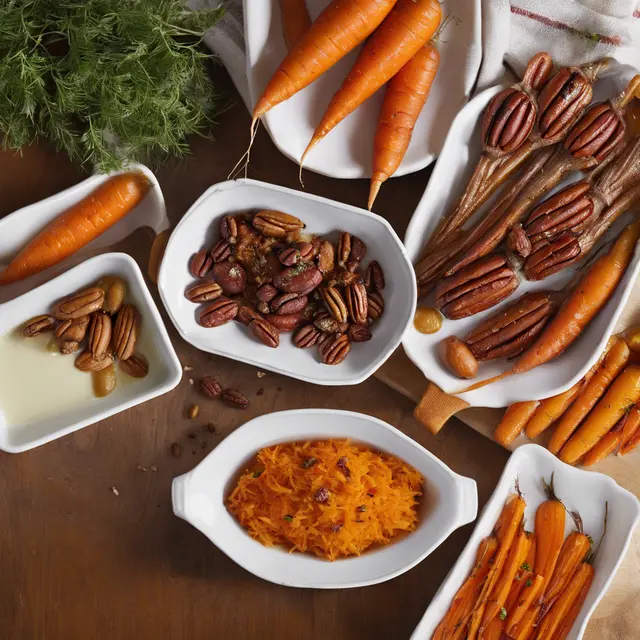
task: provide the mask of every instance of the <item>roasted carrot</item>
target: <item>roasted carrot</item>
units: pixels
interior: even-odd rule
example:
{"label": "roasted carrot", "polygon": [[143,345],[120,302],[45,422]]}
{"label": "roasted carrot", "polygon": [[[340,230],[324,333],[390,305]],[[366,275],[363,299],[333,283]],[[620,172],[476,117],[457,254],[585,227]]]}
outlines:
{"label": "roasted carrot", "polygon": [[599,462],[619,449],[622,441],[622,429],[615,428],[608,433],[587,453],[582,462],[582,466],[591,466]]}
{"label": "roasted carrot", "polygon": [[532,346],[523,353],[511,370],[489,379],[477,383],[458,393],[462,393],[477,389],[515,374],[527,372],[559,356],[574,342],[611,297],[623,276],[630,262],[640,235],[640,219],[625,228],[608,252],[595,260],[588,270],[565,300],[558,312],[547,324]]}
{"label": "roasted carrot", "polygon": [[458,630],[462,633],[470,617],[471,612],[479,594],[480,588],[490,569],[492,560],[498,547],[498,540],[494,537],[488,537],[481,542],[478,549],[474,566],[472,572],[456,594],[447,613],[438,626],[431,640],[442,640],[446,638],[453,638]]}
{"label": "roasted carrot", "polygon": [[532,580],[536,575],[531,571],[518,571],[514,580],[508,596],[504,606],[509,616],[516,607],[519,599],[520,593],[527,580]]}
{"label": "roasted carrot", "polygon": [[273,107],[289,98],[310,84],[373,33],[395,4],[397,0],[333,0],[316,19],[298,41],[296,45],[283,61],[270,80],[254,108],[253,117],[254,122]]}
{"label": "roasted carrot", "polygon": [[404,65],[425,45],[438,29],[442,14],[442,10],[437,0],[399,0],[384,21],[367,42],[343,84],[333,97],[320,123],[317,127],[301,159],[301,166],[308,152],[339,123],[399,72]]}
{"label": "roasted carrot", "polygon": [[507,609],[508,616],[505,630],[508,635],[515,631],[516,627],[524,618],[527,612],[531,607],[540,593],[544,580],[543,576],[531,574],[533,576],[522,580],[520,590],[515,605],[512,609]]}
{"label": "roasted carrot", "polygon": [[584,386],[584,379],[581,379],[568,390],[555,396],[546,399],[542,401],[529,421],[526,426],[525,432],[527,436],[532,439],[537,437],[542,433],[558,419],[574,401]]}
{"label": "roasted carrot", "polygon": [[479,629],[479,635],[482,637],[486,629],[494,618],[499,615],[504,607],[518,569],[522,566],[526,558],[531,544],[523,525],[519,531],[516,539],[510,549],[504,567],[489,596],[481,625]]}
{"label": "roasted carrot", "polygon": [[592,579],[586,581],[581,590],[579,595],[574,601],[561,623],[553,637],[553,640],[565,640],[572,628],[583,606],[590,588]]}
{"label": "roasted carrot", "polygon": [[620,455],[626,455],[637,447],[640,443],[640,429],[638,429],[632,436],[629,441],[621,446],[620,451]]}
{"label": "roasted carrot", "polygon": [[499,640],[502,638],[505,622],[499,617],[495,617],[491,622],[486,628],[481,636],[482,640]]}
{"label": "roasted carrot", "polygon": [[636,403],[627,413],[623,418],[623,423],[622,427],[621,440],[620,444],[623,446],[627,444],[640,427],[640,404]]}
{"label": "roasted carrot", "polygon": [[140,172],[128,172],[110,177],[85,198],[64,212],[49,224],[18,253],[0,275],[0,285],[10,284],[33,275],[55,265],[73,254],[103,233],[127,214],[144,198],[150,186],[148,179]]}
{"label": "roasted carrot", "polygon": [[494,438],[497,442],[506,447],[521,434],[531,416],[533,415],[540,403],[539,401],[525,401],[523,402],[515,403],[508,407],[500,422],[494,432]]}
{"label": "roasted carrot", "polygon": [[548,499],[537,508],[535,520],[535,531],[537,540],[535,570],[536,574],[543,577],[542,593],[546,592],[546,587],[552,577],[564,539],[565,517],[565,507],[555,494],[554,485],[554,478],[552,473],[550,482],[543,481],[544,489]]}
{"label": "roasted carrot", "polygon": [[531,543],[530,547],[529,552],[525,561],[526,566],[525,569],[526,570],[535,572],[535,563],[537,547],[537,538],[534,532],[529,532],[530,541]]}
{"label": "roasted carrot", "polygon": [[440,55],[436,45],[431,41],[419,50],[388,83],[377,127],[374,143],[372,175],[367,209],[371,210],[381,185],[397,170],[409,146],[415,124],[427,99],[439,65]]}
{"label": "roasted carrot", "polygon": [[533,636],[536,630],[535,624],[539,614],[540,606],[531,608],[526,612],[521,621],[521,622],[512,629],[508,637],[514,640],[530,640]]}
{"label": "roasted carrot", "polygon": [[615,378],[627,364],[631,352],[625,341],[619,336],[613,336],[609,343],[609,348],[594,374],[585,386],[576,400],[561,418],[547,446],[552,453],[557,454],[587,415],[600,399]]}
{"label": "roasted carrot", "polygon": [[640,365],[630,365],[618,376],[603,397],[589,415],[585,421],[561,450],[559,455],[560,459],[569,464],[574,464],[597,444],[599,440],[607,434],[624,414],[640,399]]}
{"label": "roasted carrot", "polygon": [[583,589],[589,589],[594,576],[594,569],[590,564],[583,562],[576,571],[573,578],[559,596],[554,604],[539,625],[536,640],[550,640],[555,637],[556,632],[562,625],[570,611],[574,603],[580,599]]}
{"label": "roasted carrot", "polygon": [[309,29],[311,22],[306,4],[306,0],[279,0],[284,38],[287,45],[288,51],[291,51],[304,33]]}
{"label": "roasted carrot", "polygon": [[514,512],[519,506],[519,502],[520,494],[518,486],[516,484],[516,489],[517,493],[510,496],[503,507],[494,528],[494,534],[500,544],[501,543],[512,520]]}

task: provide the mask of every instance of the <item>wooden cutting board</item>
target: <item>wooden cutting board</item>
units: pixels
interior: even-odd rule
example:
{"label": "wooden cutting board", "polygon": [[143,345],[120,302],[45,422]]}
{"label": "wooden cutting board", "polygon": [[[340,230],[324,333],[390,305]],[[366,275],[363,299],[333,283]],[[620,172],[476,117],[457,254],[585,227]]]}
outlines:
{"label": "wooden cutting board", "polygon": [[[628,551],[610,587],[594,613],[584,636],[584,640],[618,640],[640,638],[640,526],[635,533]],[[400,346],[389,360],[375,374],[377,378],[417,404],[427,387],[427,380],[419,369],[409,360]],[[640,498],[640,447],[625,457],[610,456],[591,469],[607,474],[619,484]],[[455,416],[475,430],[490,438],[503,413],[504,409],[496,409],[471,407],[460,412]],[[640,325],[640,281],[638,281],[615,329],[621,331],[629,327]],[[510,446],[512,450],[529,441],[523,436]],[[544,445],[549,436],[544,434],[534,442]]]}

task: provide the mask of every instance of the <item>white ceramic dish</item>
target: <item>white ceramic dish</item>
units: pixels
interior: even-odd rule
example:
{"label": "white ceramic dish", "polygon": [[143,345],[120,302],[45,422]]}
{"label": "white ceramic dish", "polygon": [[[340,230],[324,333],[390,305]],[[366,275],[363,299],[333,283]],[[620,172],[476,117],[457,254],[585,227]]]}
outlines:
{"label": "white ceramic dish", "polygon": [[[640,252],[637,248],[633,260],[615,293],[601,312],[576,342],[559,358],[527,373],[511,377],[481,389],[459,396],[474,406],[491,407],[503,407],[518,401],[545,398],[556,394],[570,387],[582,377],[599,356],[614,328],[640,269]],[[404,243],[414,264],[421,256],[422,248],[443,213],[449,210],[459,196],[480,154],[479,130],[482,112],[489,101],[502,87],[494,87],[478,95],[456,117],[434,169],[429,183],[406,232]],[[412,326],[404,336],[403,345],[407,354],[429,379],[449,393],[455,393],[469,384],[452,375],[442,364],[438,356],[438,344],[449,335],[466,336],[481,320],[528,291],[547,289],[560,289],[575,274],[575,268],[569,268],[541,282],[529,282],[524,279],[518,289],[503,303],[483,313],[455,321],[446,320],[438,333],[430,335],[421,334]],[[627,75],[612,73],[595,84],[595,101],[615,94],[625,87]],[[482,364],[476,379],[480,380],[508,370],[513,363],[503,358]],[[629,217],[623,217],[615,223],[600,244],[614,237],[628,223]],[[577,178],[577,173],[561,184],[558,189]],[[424,300],[424,304],[432,306],[433,295]]]}
{"label": "white ceramic dish", "polygon": [[[287,586],[313,588],[346,588],[364,586],[386,581],[403,573],[424,559],[457,528],[475,519],[477,512],[477,493],[475,481],[455,473],[429,452],[395,428],[371,416],[344,411],[312,409],[272,413],[250,421],[228,437],[192,471],[174,479],[172,487],[173,512],[201,531],[219,548],[240,566],[266,580]],[[425,497],[420,512],[420,523],[416,531],[387,546],[366,552],[361,556],[329,562],[308,554],[290,553],[283,548],[268,548],[251,538],[224,506],[225,500],[237,477],[260,449],[284,442],[323,439],[328,438],[347,438],[364,443],[397,456],[421,472],[425,478]]]}
{"label": "white ceramic dish", "polygon": [[[148,290],[139,267],[131,257],[121,253],[107,253],[92,258],[50,281],[9,302],[0,305],[0,336],[5,334],[24,324],[29,319],[45,312],[59,299],[93,284],[105,275],[118,275],[126,280],[129,288],[128,299],[135,303],[141,314],[140,349],[149,360],[150,372],[144,379],[136,380],[122,388],[118,387],[108,396],[100,399],[90,398],[84,403],[69,411],[49,416],[45,419],[25,425],[7,424],[0,406],[0,449],[12,453],[28,450],[70,433],[163,394],[174,388],[181,379],[182,369],[158,311]],[[73,367],[74,356],[69,356],[69,367]]]}
{"label": "white ceramic dish", "polygon": [[[575,468],[563,463],[543,447],[531,444],[520,447],[512,455],[491,498],[485,507],[470,539],[458,560],[437,592],[412,636],[412,640],[429,640],[440,621],[448,609],[453,597],[470,572],[480,541],[491,533],[506,499],[514,490],[514,482],[516,478],[527,502],[525,516],[528,529],[533,529],[536,508],[545,499],[541,486],[541,477],[548,479],[553,472],[556,492],[570,510],[577,510],[583,518],[585,532],[598,541],[602,535],[605,504],[608,500],[609,514],[606,535],[594,562],[595,578],[583,607],[566,640],[578,640],[583,637],[589,618],[609,586],[628,548],[632,534],[640,518],[640,504],[634,495],[619,486],[608,476]],[[567,516],[566,533],[571,531],[571,519]]]}
{"label": "white ceramic dish", "polygon": [[[198,349],[232,358],[316,384],[331,385],[358,384],[371,375],[394,351],[411,321],[417,295],[413,270],[400,240],[386,220],[362,210],[323,198],[252,180],[222,182],[210,188],[196,201],[176,227],[168,243],[159,274],[158,285],[161,297],[171,319],[183,338]],[[187,268],[192,255],[203,246],[210,247],[218,236],[218,221],[224,214],[257,209],[276,209],[296,215],[306,223],[308,232],[326,235],[336,240],[340,230],[347,230],[362,239],[367,244],[367,254],[364,263],[376,258],[385,272],[386,286],[384,292],[385,312],[377,323],[371,341],[355,345],[345,362],[337,366],[324,366],[313,349],[296,349],[289,334],[283,334],[278,349],[266,347],[253,338],[240,323],[234,322],[213,329],[200,326],[195,319],[201,307],[185,299],[185,290],[195,281]]]}
{"label": "white ceramic dish", "polygon": [[[145,174],[153,185],[143,200],[130,213],[99,237],[64,261],[40,273],[13,284],[0,287],[0,303],[8,301],[47,281],[71,267],[117,243],[141,227],[149,227],[157,234],[169,227],[163,195],[154,174],[145,166],[134,164],[127,170],[138,170]],[[87,196],[110,176],[98,174],[50,197],[20,209],[0,220],[0,271],[25,244],[61,213]]]}
{"label": "white ceramic dish", "polygon": [[[440,151],[452,120],[471,92],[481,60],[481,37],[480,0],[443,0],[443,16],[450,14],[459,18],[459,22],[453,21],[447,27],[438,46],[441,54],[440,67],[427,103],[417,122],[411,143],[396,176],[418,171],[431,162]],[[359,53],[358,47],[310,86],[266,114],[263,121],[272,139],[281,152],[297,163],[332,97],[340,86]],[[305,168],[328,176],[346,179],[370,177],[374,135],[382,100],[381,90],[347,118],[311,152],[305,162]],[[273,72],[277,69],[287,52],[282,32],[278,0],[244,0],[244,17],[247,58],[247,74],[252,104],[256,103]],[[306,0],[312,20],[327,6],[329,0]]]}

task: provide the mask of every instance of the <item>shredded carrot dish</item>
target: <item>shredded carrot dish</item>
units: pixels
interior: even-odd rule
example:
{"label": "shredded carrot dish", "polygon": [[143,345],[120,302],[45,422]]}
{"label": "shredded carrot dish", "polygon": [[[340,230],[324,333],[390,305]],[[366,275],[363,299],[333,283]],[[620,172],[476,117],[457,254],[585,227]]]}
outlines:
{"label": "shredded carrot dish", "polygon": [[287,443],[263,449],[258,453],[255,464],[239,478],[237,485],[228,499],[228,508],[255,539],[267,546],[284,545],[292,551],[308,552],[332,561],[339,557],[358,555],[373,545],[386,545],[400,534],[415,530],[418,522],[418,499],[422,494],[423,479],[420,473],[398,458],[346,440],[327,440],[323,441]]}

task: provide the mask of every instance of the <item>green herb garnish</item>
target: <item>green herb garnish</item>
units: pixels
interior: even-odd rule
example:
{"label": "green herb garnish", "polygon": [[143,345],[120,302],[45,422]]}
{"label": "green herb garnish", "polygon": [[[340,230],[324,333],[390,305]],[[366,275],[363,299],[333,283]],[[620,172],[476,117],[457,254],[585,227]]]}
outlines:
{"label": "green herb garnish", "polygon": [[253,478],[257,478],[261,476],[263,472],[263,470],[256,470],[252,475]]}
{"label": "green herb garnish", "polygon": [[293,521],[293,516],[289,515],[285,515],[284,517],[283,515],[283,519],[289,522]]}
{"label": "green herb garnish", "polygon": [[77,162],[90,165],[102,172],[121,168],[124,162],[137,161],[155,165],[167,156],[183,156],[188,152],[187,137],[211,125],[215,96],[205,63],[211,57],[201,45],[202,36],[222,16],[223,8],[194,11],[187,9],[183,0],[14,0],[0,3],[0,136],[3,148],[19,149],[43,135]]}
{"label": "green herb garnish", "polygon": [[503,606],[500,610],[499,616],[500,620],[506,620],[508,614],[506,609]]}
{"label": "green herb garnish", "polygon": [[531,579],[527,579],[525,583],[526,588],[527,587],[531,587],[532,585],[532,581]]}
{"label": "green herb garnish", "polygon": [[304,469],[308,469],[315,465],[317,463],[317,459],[314,457],[311,457],[307,458],[303,461],[302,466]]}
{"label": "green herb garnish", "polygon": [[531,569],[530,565],[526,562],[521,565],[520,569],[524,571],[530,571]]}

